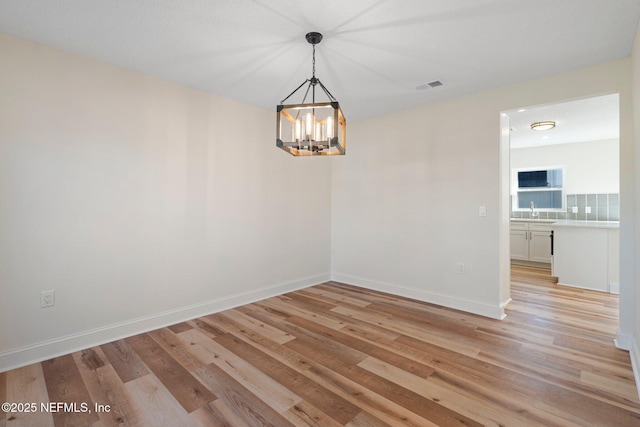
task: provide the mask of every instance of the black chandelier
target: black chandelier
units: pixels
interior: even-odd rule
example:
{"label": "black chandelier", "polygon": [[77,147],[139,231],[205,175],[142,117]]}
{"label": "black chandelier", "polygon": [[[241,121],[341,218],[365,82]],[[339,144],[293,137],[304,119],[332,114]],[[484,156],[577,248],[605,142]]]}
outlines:
{"label": "black chandelier", "polygon": [[[323,38],[322,34],[315,32],[306,33],[306,39],[313,47],[312,77],[300,84],[297,88],[281,101],[277,108],[277,146],[295,156],[330,155],[344,155],[346,151],[346,121],[338,103],[336,99],[315,75],[315,47]],[[301,88],[307,84],[302,103],[298,104],[283,104]],[[315,102],[316,86],[319,86],[328,98],[328,102]],[[310,91],[311,93],[311,103],[305,103]]]}

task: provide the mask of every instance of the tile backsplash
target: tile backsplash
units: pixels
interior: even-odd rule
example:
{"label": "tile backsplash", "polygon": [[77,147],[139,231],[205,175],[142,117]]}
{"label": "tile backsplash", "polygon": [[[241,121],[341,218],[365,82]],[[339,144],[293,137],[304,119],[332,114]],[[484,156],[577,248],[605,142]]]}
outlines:
{"label": "tile backsplash", "polygon": [[[607,194],[566,194],[566,212],[538,212],[538,219],[578,220],[601,221],[619,221],[620,215],[619,194],[615,193]],[[511,211],[511,218],[530,218],[532,214],[528,211],[519,211],[515,212]],[[579,212],[575,213],[572,212],[572,207],[577,207]],[[591,207],[591,213],[586,213],[586,207]]]}

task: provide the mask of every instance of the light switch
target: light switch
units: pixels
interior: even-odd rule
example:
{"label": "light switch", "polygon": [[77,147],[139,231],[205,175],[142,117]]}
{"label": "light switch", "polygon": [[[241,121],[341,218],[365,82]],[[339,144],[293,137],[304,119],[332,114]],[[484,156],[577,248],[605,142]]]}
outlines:
{"label": "light switch", "polygon": [[585,213],[589,214],[590,212],[591,214],[591,207],[587,206],[586,208],[585,206]]}
{"label": "light switch", "polygon": [[574,213],[578,213],[578,208],[577,206],[573,206],[571,209],[571,212]]}
{"label": "light switch", "polygon": [[480,206],[479,207],[479,216],[482,217],[486,217],[486,206],[482,205]]}

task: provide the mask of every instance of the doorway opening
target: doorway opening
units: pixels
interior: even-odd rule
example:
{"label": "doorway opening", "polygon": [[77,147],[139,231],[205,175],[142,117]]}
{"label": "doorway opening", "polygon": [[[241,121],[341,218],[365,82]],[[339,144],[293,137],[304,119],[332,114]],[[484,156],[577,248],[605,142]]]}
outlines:
{"label": "doorway opening", "polygon": [[[561,284],[612,293],[619,293],[620,268],[619,262],[620,178],[620,118],[618,93],[544,105],[524,107],[504,112],[501,122],[503,136],[508,135],[509,157],[509,192],[504,211],[509,219],[509,258],[512,264],[549,269]],[[598,229],[598,243],[585,245],[591,235],[573,236],[579,230]],[[593,272],[584,271],[586,266],[593,267]],[[569,226],[574,227],[570,233],[566,231]],[[614,230],[603,233],[601,229]]]}

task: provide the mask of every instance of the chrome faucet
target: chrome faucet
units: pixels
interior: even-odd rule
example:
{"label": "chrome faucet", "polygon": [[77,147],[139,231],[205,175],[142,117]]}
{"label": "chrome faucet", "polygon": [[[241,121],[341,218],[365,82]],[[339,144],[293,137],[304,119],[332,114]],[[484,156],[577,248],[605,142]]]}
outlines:
{"label": "chrome faucet", "polygon": [[535,205],[533,201],[530,202],[531,217],[534,218],[538,217],[539,213],[535,211]]}

